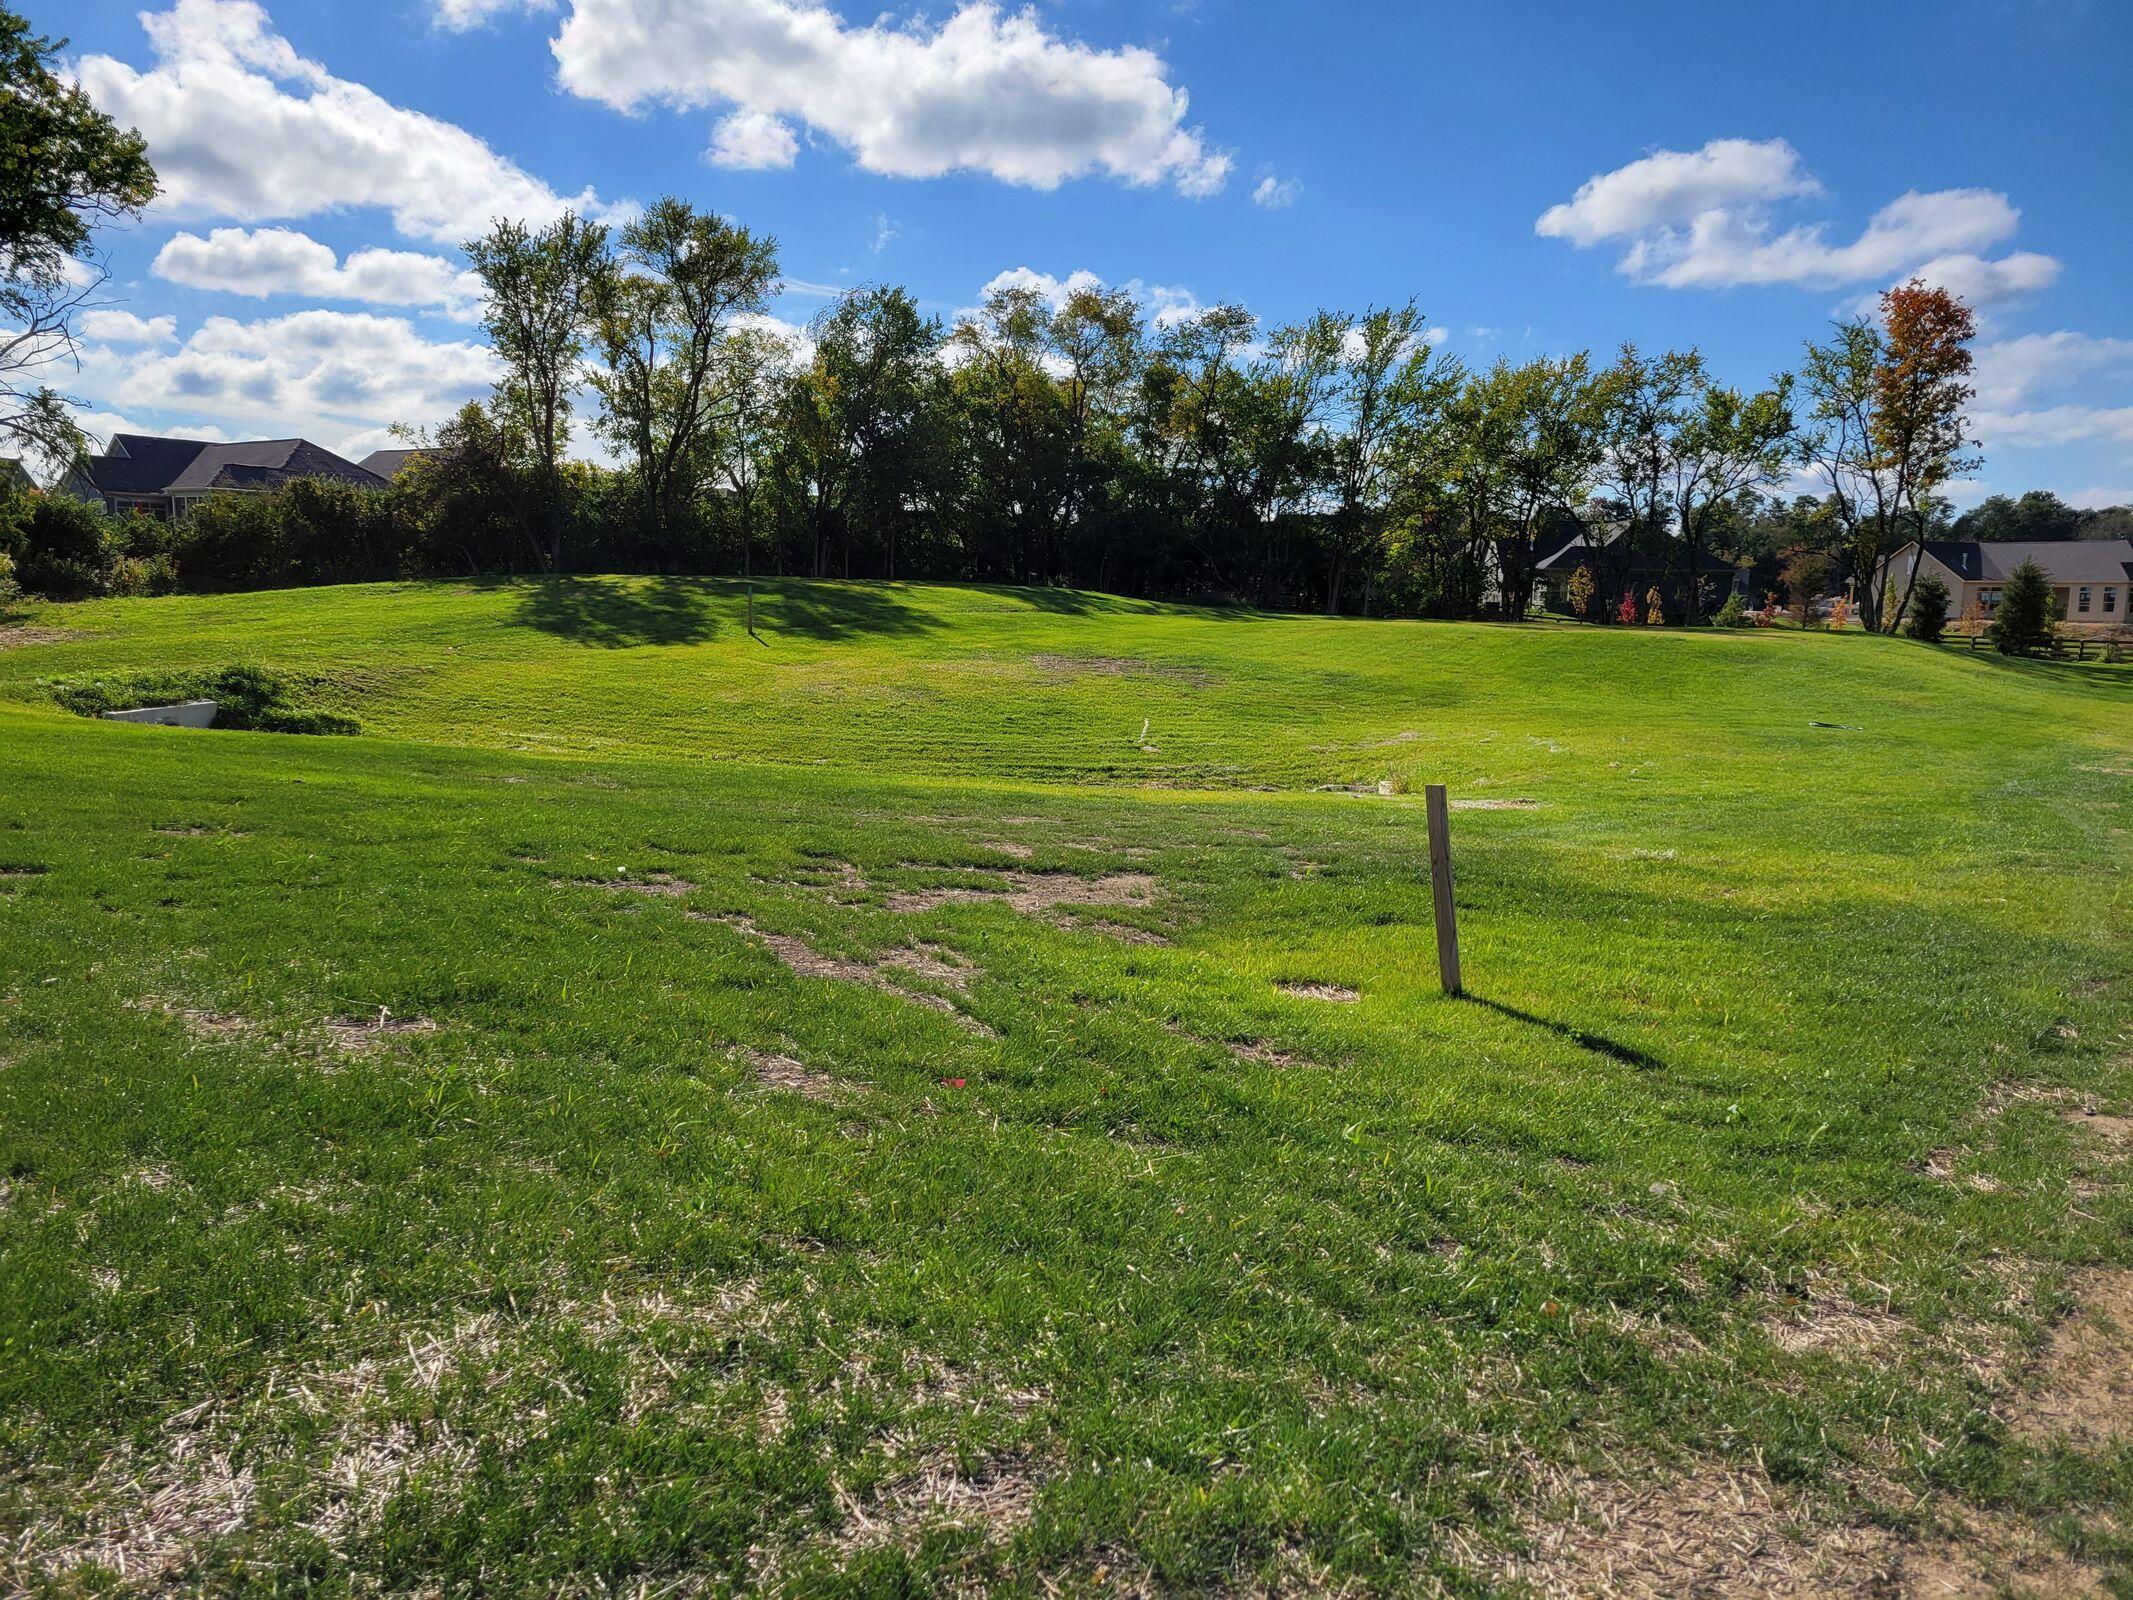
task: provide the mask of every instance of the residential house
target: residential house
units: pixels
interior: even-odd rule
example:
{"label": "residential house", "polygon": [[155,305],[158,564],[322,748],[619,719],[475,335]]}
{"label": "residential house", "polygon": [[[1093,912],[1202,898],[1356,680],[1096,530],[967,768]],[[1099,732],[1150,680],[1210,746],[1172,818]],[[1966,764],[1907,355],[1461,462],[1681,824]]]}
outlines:
{"label": "residential house", "polygon": [[328,478],[367,488],[384,488],[385,478],[303,439],[219,443],[116,433],[103,453],[82,461],[62,480],[60,491],[101,505],[114,514],[142,513],[170,522],[181,518],[211,493],[270,491],[302,478]]}
{"label": "residential house", "polygon": [[[1641,619],[1650,589],[1659,589],[1667,616],[1678,619],[1686,613],[1682,540],[1672,535],[1633,539],[1629,521],[1615,520],[1586,523],[1537,541],[1535,594],[1547,611],[1574,613],[1569,583],[1581,567],[1591,569],[1597,586],[1593,602],[1613,618],[1626,592],[1634,596]],[[1698,554],[1697,571],[1705,616],[1718,608],[1731,593],[1748,594],[1749,569],[1706,550]]]}
{"label": "residential house", "polygon": [[1950,622],[1981,623],[1991,618],[2006,580],[2026,559],[2044,571],[2069,631],[2096,634],[2133,629],[2133,540],[2088,540],[1984,543],[1972,541],[1926,540],[1922,547],[1915,542],[1897,553],[1892,580],[1900,595],[1909,585],[1914,566],[1938,575],[1950,591]]}
{"label": "residential house", "polygon": [[374,450],[359,463],[362,469],[388,481],[396,477],[414,460],[436,453],[422,448]]}

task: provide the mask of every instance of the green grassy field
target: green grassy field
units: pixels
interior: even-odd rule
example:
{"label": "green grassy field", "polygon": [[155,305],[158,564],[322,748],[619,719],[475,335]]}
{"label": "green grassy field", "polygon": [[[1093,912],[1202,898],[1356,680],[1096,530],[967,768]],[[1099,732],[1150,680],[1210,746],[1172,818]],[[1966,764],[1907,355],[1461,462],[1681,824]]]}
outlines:
{"label": "green grassy field", "polygon": [[[788,584],[759,587],[755,637],[733,583],[591,579],[558,584],[410,585],[36,608],[0,625],[0,1590],[369,1593],[2133,1594],[2133,917],[2133,674],[1851,636],[1634,632],[1262,618],[1044,591]],[[128,685],[243,663],[272,668],[358,737],[184,732],[86,721],[55,705],[51,683]],[[1451,784],[1469,1000],[1437,993],[1420,789]]]}

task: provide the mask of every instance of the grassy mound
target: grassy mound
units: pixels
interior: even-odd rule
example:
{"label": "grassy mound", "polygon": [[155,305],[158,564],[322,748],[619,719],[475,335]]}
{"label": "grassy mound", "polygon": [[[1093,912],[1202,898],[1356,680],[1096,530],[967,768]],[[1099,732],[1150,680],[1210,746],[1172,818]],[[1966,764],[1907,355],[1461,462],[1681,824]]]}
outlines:
{"label": "grassy mound", "polygon": [[361,730],[355,719],[306,704],[306,688],[277,673],[238,664],[218,670],[47,680],[42,685],[56,702],[78,715],[97,718],[113,710],[209,698],[217,702],[216,729],[306,734],[355,734]]}
{"label": "grassy mound", "polygon": [[[2127,841],[2133,675],[1856,637],[1337,623],[1008,590],[762,584],[751,637],[738,584],[587,580],[372,588],[45,608],[0,663],[0,1569],[9,1585],[200,1588],[1138,1592],[1190,1589],[1684,1592],[1806,1574],[1810,1592],[1901,1593],[1944,1576],[2072,1594],[2124,1569],[2133,1498],[2114,1307],[2133,1283]],[[38,683],[204,672],[241,658],[364,720],[364,740],[206,740],[67,717]],[[1419,785],[1450,783],[1470,1001],[1436,994]]]}

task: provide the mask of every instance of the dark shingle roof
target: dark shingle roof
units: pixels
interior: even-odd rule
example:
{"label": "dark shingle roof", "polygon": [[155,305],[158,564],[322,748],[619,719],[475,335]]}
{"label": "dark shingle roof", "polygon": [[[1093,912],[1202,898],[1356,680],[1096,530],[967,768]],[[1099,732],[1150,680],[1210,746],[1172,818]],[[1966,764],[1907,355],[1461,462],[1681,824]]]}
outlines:
{"label": "dark shingle roof", "polygon": [[2133,540],[2032,541],[1987,543],[1970,541],[1934,540],[1925,542],[1926,552],[1967,581],[2003,583],[2024,560],[2034,561],[2053,583],[2133,582]]}
{"label": "dark shingle roof", "polygon": [[115,434],[107,453],[87,462],[88,479],[102,492],[129,494],[198,494],[212,489],[271,488],[298,478],[323,477],[367,487],[382,487],[384,479],[304,439],[215,443]]}
{"label": "dark shingle roof", "polygon": [[201,441],[118,434],[112,436],[105,453],[85,462],[85,474],[96,489],[108,493],[153,494],[163,492],[205,446]]}
{"label": "dark shingle roof", "polygon": [[365,470],[381,478],[389,480],[395,477],[409,462],[432,452],[419,448],[377,450],[366,457],[358,464]]}

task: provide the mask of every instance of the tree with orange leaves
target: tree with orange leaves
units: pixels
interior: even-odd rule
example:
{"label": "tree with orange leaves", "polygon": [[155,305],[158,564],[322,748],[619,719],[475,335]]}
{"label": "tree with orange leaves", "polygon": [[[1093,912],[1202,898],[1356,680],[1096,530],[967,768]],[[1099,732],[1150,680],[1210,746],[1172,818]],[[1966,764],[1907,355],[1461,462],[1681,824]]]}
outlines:
{"label": "tree with orange leaves", "polygon": [[1950,481],[1975,468],[1965,411],[1972,396],[1974,316],[1957,296],[1916,279],[1882,294],[1879,323],[1862,318],[1840,324],[1829,343],[1808,346],[1802,376],[1812,419],[1803,456],[1828,484],[1833,511],[1846,531],[1864,619],[1870,630],[1893,630],[1907,608],[1918,565],[1915,561],[1893,615],[1882,600],[1902,547],[1926,533],[1938,497]]}

